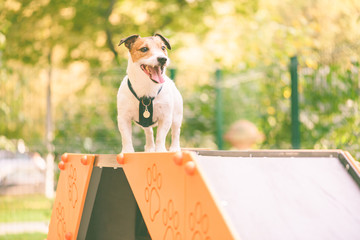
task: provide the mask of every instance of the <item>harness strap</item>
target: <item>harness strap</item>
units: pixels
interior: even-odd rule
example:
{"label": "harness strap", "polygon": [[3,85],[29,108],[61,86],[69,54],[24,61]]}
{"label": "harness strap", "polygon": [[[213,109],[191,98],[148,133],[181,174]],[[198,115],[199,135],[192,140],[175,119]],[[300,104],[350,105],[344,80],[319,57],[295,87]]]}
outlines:
{"label": "harness strap", "polygon": [[[153,122],[153,101],[156,97],[150,97],[144,96],[139,98],[136,93],[132,87],[130,80],[130,79],[127,80],[129,89],[139,102],[139,119],[138,124],[144,127],[148,127],[156,123],[157,122]],[[159,94],[162,89],[163,86],[161,86],[157,93],[157,95]]]}

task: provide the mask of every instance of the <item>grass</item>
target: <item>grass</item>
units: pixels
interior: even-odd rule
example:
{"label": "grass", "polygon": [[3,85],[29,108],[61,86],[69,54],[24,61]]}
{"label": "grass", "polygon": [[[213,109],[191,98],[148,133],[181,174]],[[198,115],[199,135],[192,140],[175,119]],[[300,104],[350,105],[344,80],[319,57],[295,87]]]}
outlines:
{"label": "grass", "polygon": [[[25,196],[0,196],[0,223],[16,222],[39,221],[49,221],[51,216],[52,207],[53,201],[48,199],[42,195],[27,195]],[[4,239],[1,236],[0,239]]]}
{"label": "grass", "polygon": [[0,236],[0,240],[43,240],[47,238],[47,234],[39,233],[28,233],[24,234],[13,234]]}

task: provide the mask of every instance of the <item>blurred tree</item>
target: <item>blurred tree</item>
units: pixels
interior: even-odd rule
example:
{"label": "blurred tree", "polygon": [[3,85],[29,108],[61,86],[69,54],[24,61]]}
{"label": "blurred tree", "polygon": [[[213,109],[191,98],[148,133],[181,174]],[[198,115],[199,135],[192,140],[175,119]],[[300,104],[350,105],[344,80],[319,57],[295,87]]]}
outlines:
{"label": "blurred tree", "polygon": [[[174,67],[178,69],[176,82],[184,96],[185,111],[182,140],[185,147],[215,147],[214,90],[214,70],[220,67],[224,73],[223,93],[224,101],[224,130],[239,118],[247,119],[255,123],[266,136],[262,148],[290,148],[290,96],[288,66],[289,56],[298,55],[300,63],[300,114],[302,143],[305,148],[328,148],[339,147],[351,150],[359,159],[360,146],[356,141],[359,131],[359,79],[360,27],[360,2],[351,0],[286,1],[188,0],[125,0],[119,1],[45,0],[33,1],[4,0],[0,5],[0,118],[0,134],[12,138],[23,138],[35,149],[42,149],[45,123],[45,88],[46,78],[51,62],[53,81],[53,98],[55,129],[55,144],[57,151],[118,152],[120,144],[120,137],[116,125],[116,91],[126,71],[127,53],[125,47],[116,48],[120,38],[136,33],[145,37],[159,31],[169,38],[175,50],[170,55]],[[137,150],[143,150],[143,138],[134,137]],[[142,132],[135,128],[135,136],[141,136]]]}

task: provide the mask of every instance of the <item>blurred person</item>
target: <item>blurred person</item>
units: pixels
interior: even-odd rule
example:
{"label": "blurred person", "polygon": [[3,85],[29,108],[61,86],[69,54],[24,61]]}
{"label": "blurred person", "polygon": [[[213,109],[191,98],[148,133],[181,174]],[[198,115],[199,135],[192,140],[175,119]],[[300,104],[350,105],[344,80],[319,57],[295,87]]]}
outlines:
{"label": "blurred person", "polygon": [[264,140],[264,136],[253,123],[247,120],[239,120],[237,121],[231,125],[229,129],[224,136],[224,139],[231,144],[232,148],[233,149],[238,150],[242,150],[251,149],[255,148],[256,144],[260,143]]}

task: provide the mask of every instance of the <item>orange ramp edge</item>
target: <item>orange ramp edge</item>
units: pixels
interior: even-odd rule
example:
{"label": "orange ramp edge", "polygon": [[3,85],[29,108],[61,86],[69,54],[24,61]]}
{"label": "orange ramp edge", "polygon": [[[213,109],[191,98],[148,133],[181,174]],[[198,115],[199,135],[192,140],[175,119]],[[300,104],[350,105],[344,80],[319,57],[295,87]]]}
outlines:
{"label": "orange ramp edge", "polygon": [[213,197],[196,163],[196,156],[189,152],[175,153],[132,153],[124,154],[123,168],[141,211],[152,239],[163,240],[171,239],[182,240],[190,239],[193,240],[214,240],[221,239],[226,240],[235,238],[225,221],[216,202]]}
{"label": "orange ramp edge", "polygon": [[61,171],[60,174],[56,193],[56,197],[53,208],[49,227],[48,240],[73,240],[77,239],[77,236],[82,214],[86,196],[89,183],[94,163],[95,155],[73,154],[63,154],[59,166]]}

